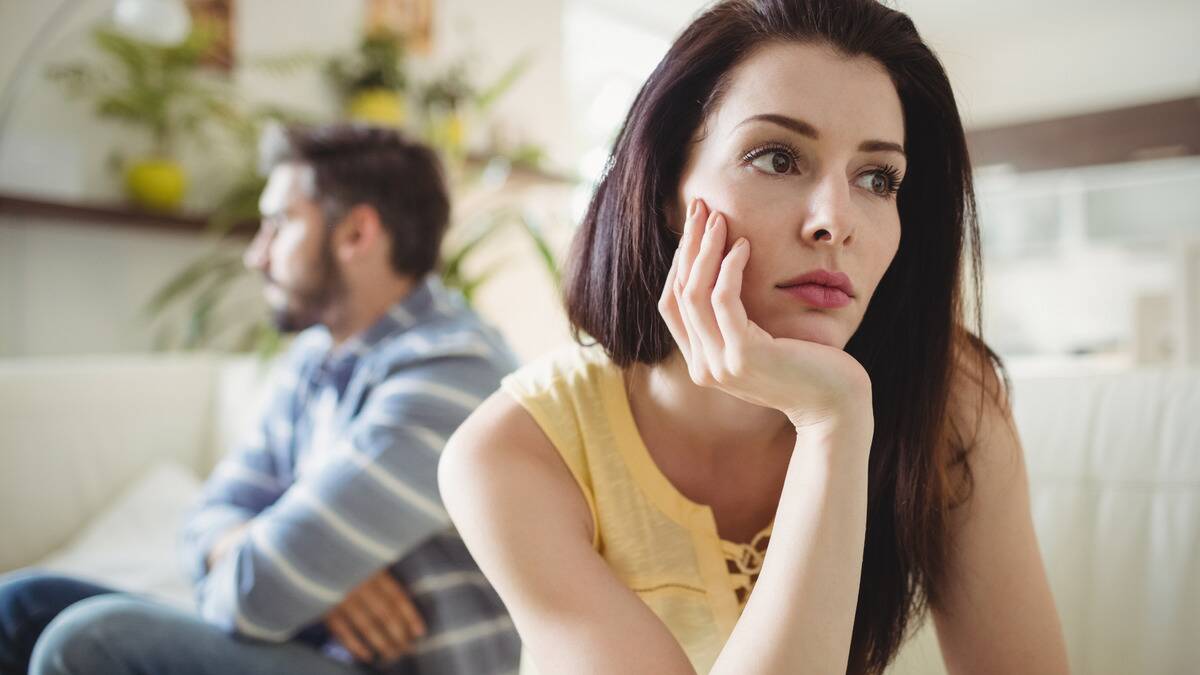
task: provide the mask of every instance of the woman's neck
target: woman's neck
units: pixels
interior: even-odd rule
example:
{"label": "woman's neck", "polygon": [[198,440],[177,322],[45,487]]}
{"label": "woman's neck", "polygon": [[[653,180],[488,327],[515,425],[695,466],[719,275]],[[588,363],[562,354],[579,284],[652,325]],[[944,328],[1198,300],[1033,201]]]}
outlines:
{"label": "woman's neck", "polygon": [[795,442],[795,430],[782,412],[752,404],[714,388],[696,385],[691,379],[682,355],[677,350],[664,362],[651,366],[637,364],[627,370],[625,375],[630,404],[639,423],[650,421],[659,430],[669,430],[671,437],[684,447],[689,447],[698,460],[710,460],[717,463],[730,459],[730,448],[736,448],[738,459],[776,452],[790,452]]}

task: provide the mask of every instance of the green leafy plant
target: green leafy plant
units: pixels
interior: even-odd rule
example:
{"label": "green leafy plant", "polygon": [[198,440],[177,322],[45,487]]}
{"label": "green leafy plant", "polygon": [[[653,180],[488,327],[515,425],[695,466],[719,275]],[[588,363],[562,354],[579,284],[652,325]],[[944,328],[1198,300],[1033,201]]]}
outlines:
{"label": "green leafy plant", "polygon": [[[218,343],[236,352],[252,351],[268,357],[282,344],[281,337],[265,316],[245,312],[245,307],[229,293],[233,284],[248,274],[242,264],[240,253],[226,241],[221,243],[173,276],[143,307],[146,318],[161,323],[156,341],[158,347],[188,350],[211,347]],[[460,292],[469,303],[473,301],[477,290],[505,267],[509,262],[503,259],[492,262],[481,270],[472,272],[474,257],[484,254],[485,245],[507,230],[516,229],[527,237],[554,284],[560,284],[559,265],[541,225],[532,214],[512,209],[499,209],[480,216],[477,221],[457,227],[458,235],[447,239],[438,268],[443,284]],[[186,318],[183,322],[164,321],[174,308],[182,309]]]}
{"label": "green leafy plant", "polygon": [[[419,109],[404,130],[434,147],[448,165],[452,192],[459,198],[496,181],[496,172],[506,177],[514,167],[537,171],[543,154],[537,146],[528,144],[507,150],[492,148],[468,156],[462,152],[461,139],[449,139],[430,123],[439,114],[468,111],[482,120],[529,67],[529,57],[520,58],[485,87],[476,87],[471,81],[466,60],[459,60],[419,85],[408,73],[402,36],[377,34],[365,37],[354,53],[322,61],[306,53],[260,60],[259,65],[274,73],[287,74],[320,64],[343,104],[357,93],[378,89],[408,93]],[[221,347],[267,355],[280,346],[281,338],[264,316],[249,312],[231,291],[247,273],[228,238],[236,227],[258,219],[257,201],[265,181],[252,162],[239,168],[242,179],[222,198],[210,224],[217,241],[215,247],[173,276],[146,305],[146,318],[159,323],[159,347],[189,349]],[[497,260],[480,270],[475,257],[486,258],[486,246],[506,231],[517,231],[530,242],[555,284],[559,283],[558,263],[541,225],[533,214],[506,207],[486,210],[453,223],[437,267],[446,286],[459,290],[470,303],[480,287],[493,278],[509,261]],[[262,120],[281,116],[279,111],[263,111],[258,115],[239,114],[230,107],[212,107],[236,133],[243,147],[256,147]],[[555,182],[573,182],[572,178],[542,174]],[[171,320],[182,313],[184,321]]]}
{"label": "green leafy plant", "polygon": [[148,132],[154,154],[164,157],[172,156],[175,142],[186,135],[202,143],[205,123],[213,118],[214,109],[224,104],[229,98],[226,84],[215,78],[204,78],[199,68],[200,58],[219,35],[207,24],[199,24],[181,45],[165,47],[145,43],[105,28],[96,28],[92,34],[93,42],[106,58],[98,63],[77,63],[52,66],[47,73],[50,78],[64,85],[70,93],[94,99],[94,110],[98,116],[134,126]]}
{"label": "green leafy plant", "polygon": [[363,90],[384,89],[399,93],[404,92],[408,83],[406,68],[406,55],[403,36],[387,32],[375,32],[364,37],[355,52],[330,58],[325,66],[326,74],[344,100]]}

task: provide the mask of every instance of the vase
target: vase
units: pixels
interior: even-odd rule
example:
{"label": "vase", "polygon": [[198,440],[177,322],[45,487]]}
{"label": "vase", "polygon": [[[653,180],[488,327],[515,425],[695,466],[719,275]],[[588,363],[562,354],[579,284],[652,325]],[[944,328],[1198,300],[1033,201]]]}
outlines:
{"label": "vase", "polygon": [[150,157],[132,161],[127,165],[124,176],[126,193],[129,199],[139,206],[152,211],[169,212],[178,210],[181,204],[187,188],[187,174],[181,164],[173,160],[155,157]]}
{"label": "vase", "polygon": [[392,90],[384,88],[372,88],[363,90],[351,96],[346,105],[346,113],[350,119],[384,126],[401,127],[405,121],[406,115],[404,100],[400,94]]}

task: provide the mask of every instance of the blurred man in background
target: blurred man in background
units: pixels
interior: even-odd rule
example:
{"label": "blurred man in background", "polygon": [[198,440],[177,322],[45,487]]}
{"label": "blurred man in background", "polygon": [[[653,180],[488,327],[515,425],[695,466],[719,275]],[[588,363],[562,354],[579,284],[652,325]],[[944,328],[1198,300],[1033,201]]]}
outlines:
{"label": "blurred man in background", "polygon": [[448,522],[436,485],[437,460],[445,440],[516,364],[498,333],[487,327],[433,273],[451,207],[439,163],[431,150],[384,129],[338,125],[271,131],[261,146],[270,178],[259,203],[264,221],[245,255],[246,266],[263,273],[268,301],[280,329],[300,332],[268,393],[267,406],[249,438],[217,466],[184,530],[183,549],[195,586],[199,616],[73,578],[25,572],[0,581],[0,669],[5,673],[352,673],[366,670],[401,673],[506,673],[516,670],[520,643],[507,613]]}

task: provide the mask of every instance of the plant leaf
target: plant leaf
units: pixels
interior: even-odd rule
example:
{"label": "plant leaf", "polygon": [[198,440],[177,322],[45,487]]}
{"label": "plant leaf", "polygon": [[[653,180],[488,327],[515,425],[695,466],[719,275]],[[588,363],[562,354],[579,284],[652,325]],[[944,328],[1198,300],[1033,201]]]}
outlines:
{"label": "plant leaf", "polygon": [[149,317],[156,317],[185,294],[203,283],[209,276],[216,275],[222,276],[229,275],[241,267],[238,259],[233,254],[221,253],[213,253],[206,255],[190,264],[169,280],[144,306],[143,313]]}
{"label": "plant leaf", "polygon": [[533,216],[528,212],[517,216],[518,221],[533,242],[537,250],[546,270],[557,288],[561,288],[562,279],[561,272],[552,248]]}
{"label": "plant leaf", "polygon": [[487,111],[503,94],[507,92],[518,79],[526,72],[533,62],[532,53],[526,52],[519,57],[490,85],[478,93],[475,97],[475,104],[480,111]]}

